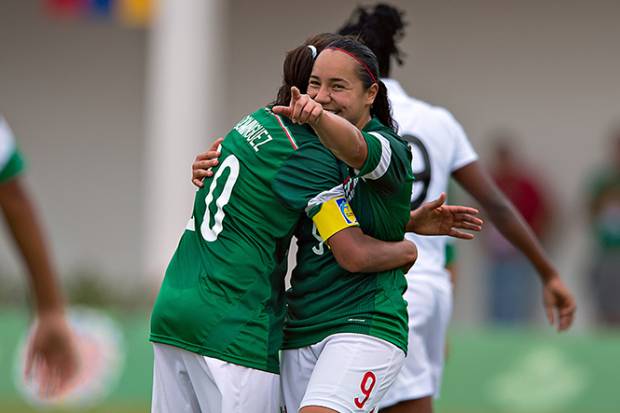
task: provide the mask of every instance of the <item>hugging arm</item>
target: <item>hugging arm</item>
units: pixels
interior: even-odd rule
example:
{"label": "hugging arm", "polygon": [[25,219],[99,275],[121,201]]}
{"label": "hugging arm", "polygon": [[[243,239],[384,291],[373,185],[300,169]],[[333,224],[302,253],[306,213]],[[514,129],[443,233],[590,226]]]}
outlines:
{"label": "hugging arm", "polygon": [[371,237],[363,233],[359,226],[342,230],[331,236],[327,241],[338,264],[347,271],[355,273],[360,272],[378,272],[390,270],[396,268],[403,268],[405,273],[415,262],[417,258],[417,249],[414,243],[407,240],[392,242],[382,241]]}

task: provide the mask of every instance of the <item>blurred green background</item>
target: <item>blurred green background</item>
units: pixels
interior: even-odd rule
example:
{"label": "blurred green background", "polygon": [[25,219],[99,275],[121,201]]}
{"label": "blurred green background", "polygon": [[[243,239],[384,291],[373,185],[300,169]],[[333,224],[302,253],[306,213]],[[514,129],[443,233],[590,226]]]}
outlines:
{"label": "blurred green background", "polygon": [[[620,353],[620,333],[581,334],[558,334],[548,331],[510,329],[506,330],[481,329],[464,331],[455,330],[450,333],[444,384],[437,411],[445,413],[614,413],[620,412],[620,394],[616,379]],[[111,386],[109,395],[96,405],[88,408],[60,409],[44,409],[56,412],[103,412],[128,413],[149,411],[152,369],[152,350],[147,340],[148,330],[148,310],[131,312],[105,312],[118,324],[123,336],[125,360],[119,380]],[[26,330],[28,321],[24,313],[9,309],[3,309],[0,316],[0,368],[3,373],[0,377],[0,412],[35,412],[43,409],[29,406],[17,389],[15,382],[15,369],[18,345]]]}

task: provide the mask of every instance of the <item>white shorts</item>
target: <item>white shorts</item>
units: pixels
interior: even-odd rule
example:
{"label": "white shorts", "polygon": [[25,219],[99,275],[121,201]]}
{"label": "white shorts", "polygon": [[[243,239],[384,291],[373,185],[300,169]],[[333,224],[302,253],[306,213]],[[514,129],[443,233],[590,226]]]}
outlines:
{"label": "white shorts", "polygon": [[446,332],[449,324],[452,308],[452,286],[449,280],[437,277],[416,275],[408,278],[409,284],[404,297],[408,303],[409,327],[408,353],[401,371],[393,385],[382,399],[380,404],[381,408],[389,407],[403,401],[419,399],[430,396],[438,398],[444,362]]}
{"label": "white shorts", "polygon": [[281,365],[283,398],[287,413],[296,413],[304,406],[319,406],[332,409],[341,413],[360,412],[372,412],[378,406],[378,402],[395,379],[403,363],[405,355],[400,348],[384,340],[361,334],[342,333],[333,335],[314,345],[303,348],[283,351]]}
{"label": "white shorts", "polygon": [[151,413],[245,413],[249,412],[264,413],[279,413],[281,404],[279,375],[241,366],[209,357],[202,356],[176,347],[154,343],[154,368],[152,406]]}

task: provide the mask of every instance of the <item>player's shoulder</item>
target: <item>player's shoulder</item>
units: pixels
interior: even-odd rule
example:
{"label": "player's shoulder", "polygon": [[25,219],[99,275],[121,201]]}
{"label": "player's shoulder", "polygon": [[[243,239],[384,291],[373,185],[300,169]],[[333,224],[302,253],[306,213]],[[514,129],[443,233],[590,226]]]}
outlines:
{"label": "player's shoulder", "polygon": [[0,167],[2,167],[8,160],[17,150],[16,143],[14,138],[13,133],[8,124],[0,114]]}
{"label": "player's shoulder", "polygon": [[402,138],[398,135],[396,131],[389,127],[385,125],[377,118],[373,117],[367,124],[361,132],[369,134],[378,138],[382,137],[387,139],[390,141],[402,141]]}
{"label": "player's shoulder", "polygon": [[13,145],[14,143],[14,139],[12,131],[9,126],[8,124],[2,115],[0,115],[0,145]]}
{"label": "player's shoulder", "polygon": [[422,119],[427,119],[450,126],[455,125],[459,125],[459,123],[451,111],[444,107],[425,101],[421,100],[417,98],[411,97],[412,105],[416,108],[418,113],[423,113],[425,117]]}
{"label": "player's shoulder", "polygon": [[386,144],[391,148],[392,154],[398,155],[404,159],[407,159],[409,155],[408,143],[393,129],[385,125],[376,118],[372,118],[363,130],[363,132],[372,136],[373,136],[380,141],[382,146]]}
{"label": "player's shoulder", "polygon": [[442,124],[448,126],[458,125],[458,122],[451,112],[446,108],[407,94],[398,81],[391,79],[384,79],[388,93],[397,121],[407,124],[410,120],[416,122],[431,122],[437,124]]}

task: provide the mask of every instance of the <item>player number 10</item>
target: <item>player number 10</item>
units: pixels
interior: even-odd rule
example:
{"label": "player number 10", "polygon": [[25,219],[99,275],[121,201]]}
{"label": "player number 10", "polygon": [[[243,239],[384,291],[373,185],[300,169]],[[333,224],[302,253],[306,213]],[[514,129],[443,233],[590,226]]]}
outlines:
{"label": "player number 10", "polygon": [[[205,199],[205,209],[203,221],[200,228],[201,234],[205,241],[212,242],[216,240],[223,227],[223,221],[225,217],[224,207],[228,203],[234,186],[239,174],[239,160],[233,155],[228,155],[220,165],[212,180],[207,197]],[[227,169],[231,170],[225,181],[223,190],[215,201],[217,209],[213,217],[213,225],[211,222],[210,203],[214,201],[214,191],[223,172]]]}

